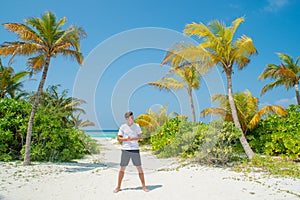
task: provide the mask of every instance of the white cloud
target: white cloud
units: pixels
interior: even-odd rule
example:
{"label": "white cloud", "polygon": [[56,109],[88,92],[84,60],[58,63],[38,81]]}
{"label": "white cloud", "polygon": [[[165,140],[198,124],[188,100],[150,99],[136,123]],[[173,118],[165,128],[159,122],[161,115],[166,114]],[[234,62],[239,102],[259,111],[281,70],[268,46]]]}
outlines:
{"label": "white cloud", "polygon": [[296,99],[296,97],[292,98],[289,98],[291,99],[285,98],[286,99],[281,99],[275,102],[275,105],[279,105],[287,108],[290,104],[297,104]]}
{"label": "white cloud", "polygon": [[268,4],[265,8],[264,6],[264,11],[272,12],[276,12],[280,9],[288,4],[289,3],[288,1],[290,0],[268,0]]}
{"label": "white cloud", "polygon": [[274,103],[266,102],[259,103],[258,108],[259,106],[259,110],[260,109],[265,106],[276,105],[281,106],[287,108],[289,108],[287,107],[291,104],[297,104],[296,97],[292,98],[286,98],[275,101]]}

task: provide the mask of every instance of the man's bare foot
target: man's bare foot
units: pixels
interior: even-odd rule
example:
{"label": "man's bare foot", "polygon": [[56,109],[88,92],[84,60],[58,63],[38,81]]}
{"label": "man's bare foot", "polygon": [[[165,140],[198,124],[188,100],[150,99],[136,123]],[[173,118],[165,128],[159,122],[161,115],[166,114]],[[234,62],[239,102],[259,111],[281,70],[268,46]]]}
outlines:
{"label": "man's bare foot", "polygon": [[120,188],[116,188],[112,191],[115,193],[118,193],[121,189]]}
{"label": "man's bare foot", "polygon": [[146,192],[147,192],[151,191],[146,187],[141,188]]}

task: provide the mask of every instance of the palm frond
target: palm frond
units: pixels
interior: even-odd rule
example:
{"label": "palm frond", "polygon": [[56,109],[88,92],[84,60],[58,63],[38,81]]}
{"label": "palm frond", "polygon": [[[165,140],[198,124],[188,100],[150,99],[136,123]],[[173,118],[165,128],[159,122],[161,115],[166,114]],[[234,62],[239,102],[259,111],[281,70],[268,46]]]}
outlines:
{"label": "palm frond", "polygon": [[251,121],[249,123],[249,128],[251,128],[255,127],[262,118],[263,116],[268,115],[274,113],[278,114],[280,116],[285,117],[287,114],[287,112],[283,107],[279,106],[265,106],[259,110],[253,117]]}
{"label": "palm frond", "polygon": [[41,44],[43,44],[43,40],[40,37],[36,32],[26,25],[17,23],[6,23],[2,25],[8,29],[8,30],[17,34],[19,38],[25,41],[30,41],[35,42]]}
{"label": "palm frond", "polygon": [[287,80],[283,78],[279,77],[279,78],[272,82],[264,86],[262,90],[261,89],[261,94],[259,95],[263,95],[266,91],[273,89],[275,87],[277,87],[281,85],[286,85],[286,89],[289,89],[292,85],[292,83],[287,82]]}
{"label": "palm frond", "polygon": [[[190,36],[196,35],[201,38],[204,37],[204,38],[206,37],[211,38],[209,39],[215,42],[215,43],[219,43],[218,39],[216,37],[208,28],[208,27],[201,23],[199,24],[194,22],[194,23],[186,25],[185,30],[184,28],[184,33]],[[215,23],[214,22],[214,21],[210,23],[211,24]]]}
{"label": "palm frond", "polygon": [[284,76],[291,79],[296,80],[297,78],[297,74],[293,71],[282,64],[280,67],[280,75],[283,76]]}
{"label": "palm frond", "polygon": [[294,64],[293,59],[292,57],[287,54],[283,53],[276,53],[281,61],[288,66],[292,66]]}
{"label": "palm frond", "polygon": [[213,115],[219,116],[225,118],[228,113],[228,111],[222,108],[206,108],[208,109],[204,109],[201,113],[201,117],[204,117],[210,114]]}
{"label": "palm frond", "polygon": [[165,90],[169,91],[173,89],[175,90],[182,89],[184,87],[183,83],[182,83],[179,81],[173,78],[165,78],[161,79],[155,82],[149,82],[148,84],[159,88],[161,90],[165,89]]}
{"label": "palm frond", "polygon": [[80,27],[74,26],[75,25],[71,26],[65,31],[63,33],[55,42],[54,45],[57,46],[61,46],[61,44],[68,44],[76,49],[76,51],[80,51],[80,45],[79,43],[80,39],[85,38],[87,35],[85,31]]}
{"label": "palm frond", "polygon": [[274,64],[267,64],[267,66],[261,74],[259,75],[258,80],[261,80],[269,78],[277,78],[275,77],[280,76],[280,67]]}
{"label": "palm frond", "polygon": [[238,58],[236,61],[239,67],[239,69],[242,69],[245,65],[249,63],[249,59],[248,57],[254,54],[257,54],[257,51],[252,41],[252,39],[244,35],[242,37],[238,38],[234,44],[235,49],[236,47],[233,58]]}
{"label": "palm frond", "polygon": [[33,57],[28,59],[26,64],[29,70],[30,69],[34,71],[39,71],[43,68],[45,63],[45,59],[44,55],[38,55],[40,56]]}
{"label": "palm frond", "polygon": [[[242,22],[244,22],[245,18],[244,20],[244,17],[240,17],[240,18],[235,19],[232,23],[230,27],[232,33],[235,33],[237,29]],[[232,37],[231,40],[232,42]],[[232,36],[233,38],[233,35]]]}
{"label": "palm frond", "polygon": [[67,49],[57,49],[59,50],[55,51],[55,55],[56,53],[58,54],[62,54],[62,55],[70,57],[72,59],[74,59],[75,58],[77,62],[81,65],[85,64],[84,63],[84,61],[82,53],[81,53],[78,51]]}

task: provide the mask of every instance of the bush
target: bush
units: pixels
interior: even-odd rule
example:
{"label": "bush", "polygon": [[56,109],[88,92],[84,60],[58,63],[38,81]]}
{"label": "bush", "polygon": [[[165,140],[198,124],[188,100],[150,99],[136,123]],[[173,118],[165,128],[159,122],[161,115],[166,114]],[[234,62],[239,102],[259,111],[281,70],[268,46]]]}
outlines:
{"label": "bush", "polygon": [[195,123],[193,122],[189,122],[185,119],[173,118],[163,125],[159,131],[151,137],[152,143],[152,148],[159,157],[172,157],[176,156],[189,157],[194,157],[196,156],[201,163],[210,164],[224,164],[229,161],[233,153],[233,145],[240,136],[241,132],[230,122],[220,121],[216,121],[212,122],[208,125],[200,122]]}
{"label": "bush", "polygon": [[[96,142],[83,132],[84,131],[65,127],[63,120],[62,115],[58,110],[43,107],[38,108],[33,126],[31,148],[31,161],[69,161],[73,159],[80,158],[85,154],[97,152],[98,150]],[[31,105],[26,102],[9,99],[0,99],[0,160],[5,161],[18,159],[22,159],[24,156],[27,127]]]}
{"label": "bush", "polygon": [[287,157],[293,159],[299,158],[300,156],[300,106],[294,105],[289,105],[291,106],[287,109],[288,113],[286,117],[279,117],[278,115],[274,114],[264,119],[252,130],[247,134],[247,138],[251,147],[258,153],[263,153],[267,155],[279,155],[283,157]]}
{"label": "bush", "polygon": [[17,159],[20,157],[20,151],[25,141],[24,127],[26,128],[31,107],[27,102],[23,101],[16,101],[7,98],[0,99],[0,161],[7,161]]}
{"label": "bush", "polygon": [[220,120],[214,121],[210,123],[207,130],[200,135],[199,140],[201,144],[200,146],[198,158],[199,162],[204,164],[223,165],[229,162],[231,158],[233,153],[233,149],[232,145],[236,143],[238,139],[242,134],[240,130],[235,127],[233,123]]}
{"label": "bush", "polygon": [[164,147],[170,143],[177,134],[179,129],[179,127],[181,120],[177,117],[171,119],[162,126],[155,134],[151,136],[151,142],[152,150],[157,152],[158,153],[163,150]]}
{"label": "bush", "polygon": [[207,125],[200,122],[195,123],[193,122],[189,122],[185,119],[182,119],[179,125],[178,131],[177,132],[174,136],[170,143],[164,146],[159,153],[160,158],[161,157],[171,157],[178,156],[187,157],[191,157],[195,155],[195,152],[198,152],[199,147],[198,138],[200,132],[204,130]]}

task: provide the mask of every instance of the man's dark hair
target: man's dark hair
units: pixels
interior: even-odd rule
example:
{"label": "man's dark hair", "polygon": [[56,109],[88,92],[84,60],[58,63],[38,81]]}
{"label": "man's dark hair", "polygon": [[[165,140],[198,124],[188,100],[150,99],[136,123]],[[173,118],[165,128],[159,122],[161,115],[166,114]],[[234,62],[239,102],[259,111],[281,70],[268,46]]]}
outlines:
{"label": "man's dark hair", "polygon": [[129,111],[125,113],[125,119],[126,119],[133,115],[133,112]]}

